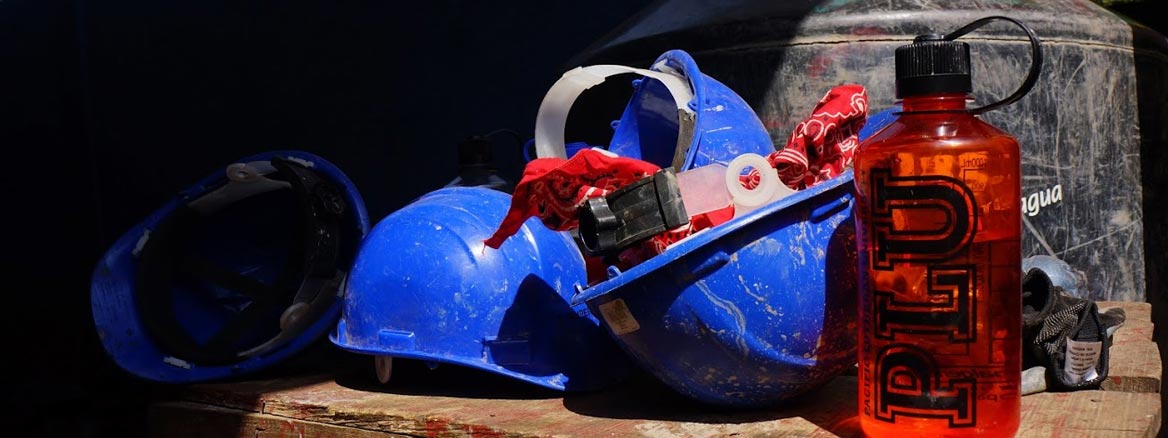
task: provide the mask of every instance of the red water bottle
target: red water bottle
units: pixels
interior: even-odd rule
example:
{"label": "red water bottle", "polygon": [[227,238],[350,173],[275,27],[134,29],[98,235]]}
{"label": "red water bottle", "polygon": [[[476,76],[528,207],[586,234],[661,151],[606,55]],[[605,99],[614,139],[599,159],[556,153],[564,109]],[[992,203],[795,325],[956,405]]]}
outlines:
{"label": "red water bottle", "polygon": [[[862,429],[869,437],[1011,437],[1020,424],[1021,326],[1021,166],[1019,142],[1009,134],[978,119],[975,115],[1016,101],[1032,88],[1041,65],[1041,49],[1035,33],[1016,19],[989,16],[948,35],[923,35],[896,50],[896,97],[902,101],[899,118],[858,146],[854,165],[858,207],[857,222],[859,253],[859,416]],[[1033,59],[1026,83],[1010,98],[985,107],[969,109],[966,105],[971,89],[969,46],[955,39],[991,20],[1008,20],[1024,28],[1031,39]]]}

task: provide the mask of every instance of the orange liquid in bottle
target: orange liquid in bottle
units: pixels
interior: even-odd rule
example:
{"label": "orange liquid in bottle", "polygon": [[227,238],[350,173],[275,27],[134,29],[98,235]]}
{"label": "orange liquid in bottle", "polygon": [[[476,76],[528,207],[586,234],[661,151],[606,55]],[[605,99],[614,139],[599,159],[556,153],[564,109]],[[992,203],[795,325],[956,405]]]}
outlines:
{"label": "orange liquid in bottle", "polygon": [[[859,294],[859,416],[862,429],[869,437],[1013,437],[1020,424],[1021,320],[1021,272],[1020,149],[1014,137],[966,113],[963,92],[907,97],[902,101],[905,113],[858,148],[854,165],[858,207],[857,225],[860,269]],[[951,110],[939,113],[911,113],[911,111]]]}

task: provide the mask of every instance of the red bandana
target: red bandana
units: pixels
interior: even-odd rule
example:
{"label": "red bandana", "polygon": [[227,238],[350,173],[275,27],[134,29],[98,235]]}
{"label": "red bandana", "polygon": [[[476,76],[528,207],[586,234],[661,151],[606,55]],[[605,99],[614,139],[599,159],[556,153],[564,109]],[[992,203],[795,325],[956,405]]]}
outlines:
{"label": "red bandana", "polygon": [[797,125],[788,140],[786,147],[769,155],[768,160],[777,170],[781,180],[792,189],[800,190],[835,177],[851,166],[855,149],[858,145],[858,134],[866,121],[868,109],[866,89],[859,85],[842,85],[833,88],[817,103],[810,117]]}
{"label": "red bandana", "polygon": [[548,228],[559,231],[577,228],[577,208],[589,199],[604,196],[619,188],[653,174],[660,167],[645,161],[622,157],[596,149],[583,149],[567,160],[559,158],[539,158],[529,161],[512,195],[511,208],[495,233],[483,243],[496,249],[510,236],[517,232],[527,218],[534,216],[539,217]]}
{"label": "red bandana", "polygon": [[[559,231],[570,230],[578,227],[577,210],[587,199],[604,196],[621,187],[651,175],[660,168],[646,161],[616,156],[609,152],[596,149],[583,149],[569,159],[539,158],[529,162],[513,194],[510,209],[495,233],[483,243],[496,249],[510,236],[517,232],[527,218],[537,216],[548,228]],[[810,117],[798,124],[788,140],[786,147],[767,156],[785,184],[794,189],[800,190],[833,178],[852,166],[854,152],[858,144],[858,133],[866,121],[868,108],[865,88],[858,85],[843,85],[832,88],[817,104]],[[664,232],[622,251],[618,258],[625,269],[661,252],[668,246],[697,231],[718,225],[733,218],[733,206],[691,217],[689,224]],[[755,187],[760,177],[754,174],[742,177],[743,186]]]}

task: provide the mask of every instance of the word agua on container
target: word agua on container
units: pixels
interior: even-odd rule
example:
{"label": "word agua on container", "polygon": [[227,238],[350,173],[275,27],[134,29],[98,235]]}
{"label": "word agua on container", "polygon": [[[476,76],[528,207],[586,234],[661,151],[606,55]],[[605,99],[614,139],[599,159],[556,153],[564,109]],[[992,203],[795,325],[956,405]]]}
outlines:
{"label": "word agua on container", "polygon": [[1037,215],[1041,209],[1048,206],[1062,201],[1062,192],[1061,183],[1052,187],[1035,192],[1021,198],[1021,202],[1022,212],[1027,215],[1032,217]]}

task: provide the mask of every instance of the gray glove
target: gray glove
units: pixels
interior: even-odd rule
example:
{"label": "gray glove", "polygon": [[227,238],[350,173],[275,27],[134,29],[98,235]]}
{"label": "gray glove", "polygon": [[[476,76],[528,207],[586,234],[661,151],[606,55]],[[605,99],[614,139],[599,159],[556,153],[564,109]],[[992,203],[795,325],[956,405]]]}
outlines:
{"label": "gray glove", "polygon": [[[1090,299],[1069,295],[1063,286],[1056,285],[1043,267],[1030,267],[1023,279],[1023,370],[1039,367],[1045,367],[1046,389],[1053,391],[1066,391],[1097,388],[1108,375],[1109,351],[1114,330],[1123,324],[1126,316],[1121,308],[1110,309],[1106,312],[1100,312],[1096,303]],[[1033,391],[1036,387],[1032,381],[1029,389]],[[1028,390],[1024,383],[1023,393]]]}

